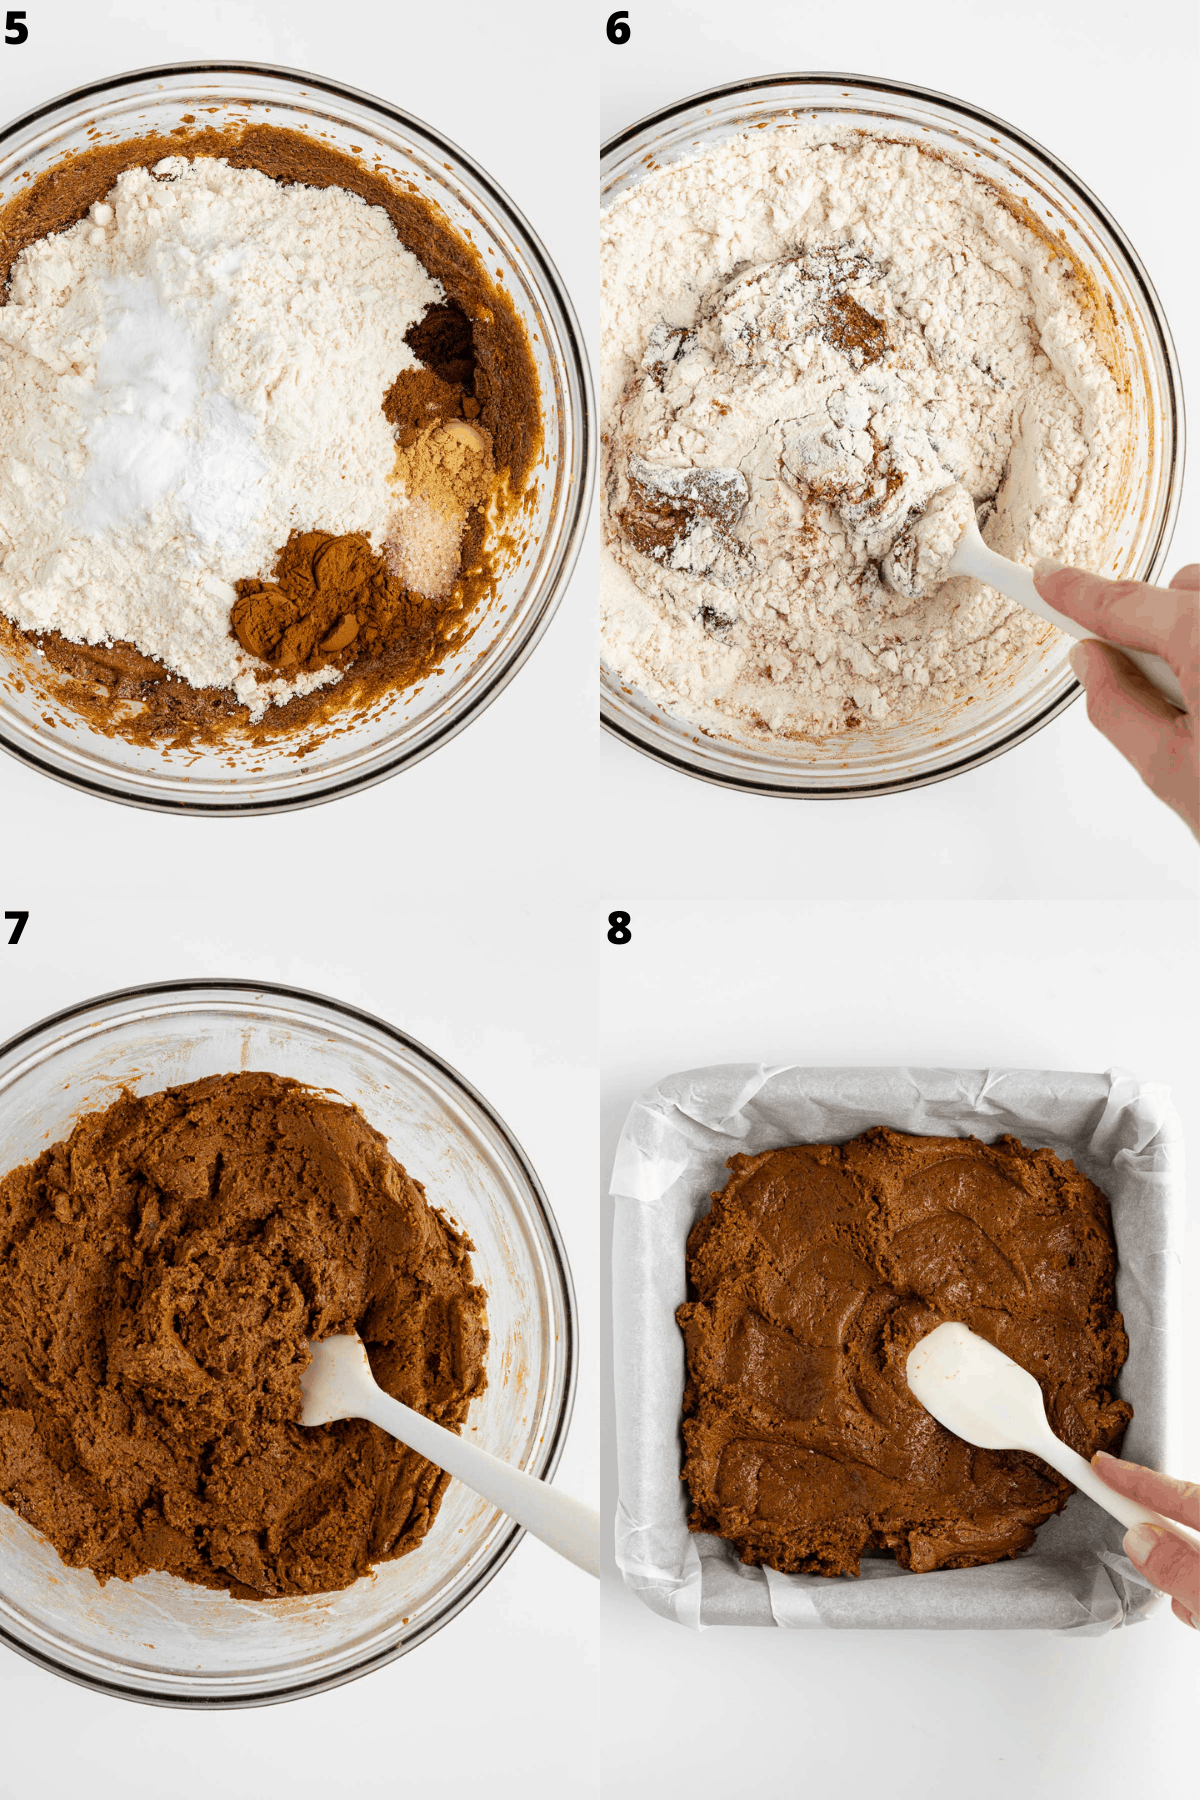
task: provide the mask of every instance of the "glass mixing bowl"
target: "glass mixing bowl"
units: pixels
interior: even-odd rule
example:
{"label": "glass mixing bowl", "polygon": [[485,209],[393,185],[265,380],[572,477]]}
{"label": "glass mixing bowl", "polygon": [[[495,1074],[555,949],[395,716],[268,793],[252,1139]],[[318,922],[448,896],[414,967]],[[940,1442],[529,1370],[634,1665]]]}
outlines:
{"label": "glass mixing bowl", "polygon": [[[474,1242],[473,1270],[486,1291],[490,1335],[486,1391],[471,1404],[468,1426],[478,1444],[545,1479],[558,1463],[572,1406],[576,1356],[575,1304],[565,1253],[548,1202],[523,1151],[484,1099],[437,1056],[389,1025],[344,1004],[307,993],[242,981],[189,981],[140,987],[92,1000],[43,1021],[0,1047],[0,1131],[5,1171],[35,1157],[68,1132],[82,1114],[111,1104],[122,1088],[145,1093],[230,1070],[266,1070],[336,1091],[387,1136],[392,1152]],[[67,1568],[47,1540],[0,1503],[0,1641],[47,1668],[103,1692],[153,1703],[206,1708],[249,1706],[301,1697],[355,1678],[415,1648],[461,1611],[505,1562],[522,1534],[516,1525],[458,1482],[450,1483],[431,1532],[415,1550],[339,1592],[250,1604],[162,1573],[99,1584],[89,1570]]]}
{"label": "glass mixing bowl", "polygon": [[[1134,250],[1097,198],[1050,153],[1008,124],[968,104],[928,90],[857,76],[834,73],[779,75],[740,82],[699,94],[638,121],[603,146],[601,169],[602,207],[654,169],[752,127],[814,118],[835,128],[866,124],[940,150],[991,180],[1057,237],[1108,301],[1113,366],[1129,395],[1132,441],[1120,515],[1113,519],[1103,573],[1153,581],[1163,570],[1179,501],[1183,466],[1183,421],[1180,380],[1170,333],[1152,286]],[[810,799],[877,795],[922,786],[977,766],[1027,738],[1063,711],[1081,692],[1060,642],[950,716],[766,748],[712,736],[665,711],[602,668],[602,722],[613,735],[671,767],[723,787]]]}
{"label": "glass mixing bowl", "polygon": [[524,539],[463,651],[416,689],[390,697],[297,756],[295,742],[203,752],[138,747],[105,737],[60,705],[49,707],[23,671],[0,666],[0,745],[36,769],[103,797],[163,810],[218,815],[270,812],[326,801],[384,779],[429,754],[477,716],[513,677],[546,629],[576,559],[589,501],[594,463],[585,353],[573,310],[556,269],[532,228],[495,182],[448,139],[389,104],[315,76],[261,65],[201,63],[145,69],[80,88],[30,112],[0,130],[0,201],[25,174],[36,175],[68,151],[87,149],[104,137],[131,138],[148,132],[169,133],[187,115],[199,115],[215,127],[250,121],[319,134],[325,143],[383,164],[439,207],[451,227],[474,243],[500,278],[526,329],[540,384],[545,444],[519,534]]}

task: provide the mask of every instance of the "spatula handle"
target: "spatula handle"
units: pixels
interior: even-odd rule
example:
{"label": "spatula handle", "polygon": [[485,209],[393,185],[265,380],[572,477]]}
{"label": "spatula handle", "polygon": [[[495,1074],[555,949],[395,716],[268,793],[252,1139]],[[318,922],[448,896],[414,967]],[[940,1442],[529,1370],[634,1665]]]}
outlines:
{"label": "spatula handle", "polygon": [[[963,546],[954,559],[963,564],[962,572],[984,581],[1067,634],[1079,640],[1096,639],[1098,635],[1050,606],[1039,594],[1031,571],[999,555],[980,540]],[[1115,645],[1170,702],[1184,712],[1187,707],[1178,679],[1168,664],[1156,654]]]}
{"label": "spatula handle", "polygon": [[451,1432],[379,1390],[370,1397],[370,1410],[356,1404],[355,1410],[464,1483],[563,1556],[593,1576],[599,1576],[599,1516],[596,1511]]}
{"label": "spatula handle", "polygon": [[1090,1463],[1056,1438],[1048,1435],[1045,1443],[1038,1446],[1036,1452],[1068,1480],[1128,1528],[1140,1524],[1148,1524],[1174,1532],[1195,1548],[1200,1550],[1200,1535],[1179,1523],[1170,1519],[1109,1487],[1096,1473]]}

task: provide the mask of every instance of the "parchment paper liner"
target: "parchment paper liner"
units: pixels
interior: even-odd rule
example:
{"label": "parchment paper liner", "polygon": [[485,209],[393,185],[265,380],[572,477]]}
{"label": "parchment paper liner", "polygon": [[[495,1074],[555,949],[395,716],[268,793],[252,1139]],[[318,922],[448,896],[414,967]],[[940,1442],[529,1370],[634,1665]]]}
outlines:
{"label": "parchment paper liner", "polygon": [[1150,1466],[1169,1467],[1168,1422],[1176,1370],[1176,1316],[1183,1167],[1180,1123],[1166,1089],[1116,1069],[1103,1074],[1001,1069],[970,1071],[888,1068],[819,1069],[741,1064],[695,1070],[668,1077],[634,1103],[621,1134],[610,1187],[617,1203],[613,1250],[614,1326],[619,1484],[615,1555],[625,1581],[654,1612],[696,1629],[718,1624],[851,1629],[1040,1629],[1096,1635],[1145,1617],[1158,1600],[1120,1551],[1123,1528],[1080,1493],[1039,1530],[1035,1547],[1013,1560],[972,1569],[912,1574],[888,1556],[865,1557],[859,1579],[786,1574],[743,1565],[723,1539],[688,1533],[680,1427],[685,1348],[673,1312],[686,1297],[685,1246],[688,1231],[724,1182],[727,1157],[800,1142],[842,1142],[879,1123],[922,1135],[974,1135],[989,1142],[1006,1133],[1070,1159],[1108,1195],[1118,1250],[1117,1294],[1131,1349],[1116,1389],[1136,1410],[1122,1454]]}

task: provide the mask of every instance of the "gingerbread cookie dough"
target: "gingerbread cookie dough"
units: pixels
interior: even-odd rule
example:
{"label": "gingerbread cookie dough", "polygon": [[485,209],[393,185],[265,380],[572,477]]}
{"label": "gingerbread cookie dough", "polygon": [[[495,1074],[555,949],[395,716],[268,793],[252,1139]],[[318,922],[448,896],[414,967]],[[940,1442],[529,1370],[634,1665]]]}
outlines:
{"label": "gingerbread cookie dough", "polygon": [[412,1549],[429,1531],[450,1478],[376,1427],[353,1419],[310,1430],[297,1424],[306,1339],[359,1331],[377,1380],[392,1396],[454,1429],[485,1385],[485,1294],[472,1278],[469,1241],[436,1211],[356,1108],[271,1073],[222,1075],[116,1104],[82,1119],[69,1137],[0,1180],[0,1498],[50,1539],[68,1565],[90,1567],[101,1581],[161,1570],[247,1600],[335,1590]]}
{"label": "gingerbread cookie dough", "polygon": [[542,443],[538,379],[525,329],[501,282],[434,204],[383,171],[298,131],[254,124],[207,131],[189,119],[172,134],[93,145],[0,201],[0,427],[8,457],[0,471],[0,626],[10,681],[29,682],[103,733],[166,746],[256,741],[333,728],[425,680],[470,640],[529,529],[519,519]]}
{"label": "gingerbread cookie dough", "polygon": [[1037,1527],[1064,1505],[1073,1488],[1033,1455],[974,1449],[947,1431],[922,1408],[906,1385],[905,1360],[915,1342],[942,1321],[960,1320],[1039,1378],[1051,1428],[1082,1456],[1117,1448],[1133,1410],[1111,1392],[1129,1347],[1114,1297],[1115,1251],[1107,1202],[1094,1184],[1047,1149],[1028,1149],[1010,1136],[988,1146],[976,1139],[916,1137],[879,1127],[842,1146],[804,1145],[730,1159],[730,1181],[689,1235],[687,1258],[690,1299],[676,1314],[686,1340],[683,1475],[692,1498],[691,1529],[729,1539],[745,1563],[829,1576],[858,1573],[863,1554],[888,1550],[911,1571],[974,1566],[1007,1558],[1032,1545]]}

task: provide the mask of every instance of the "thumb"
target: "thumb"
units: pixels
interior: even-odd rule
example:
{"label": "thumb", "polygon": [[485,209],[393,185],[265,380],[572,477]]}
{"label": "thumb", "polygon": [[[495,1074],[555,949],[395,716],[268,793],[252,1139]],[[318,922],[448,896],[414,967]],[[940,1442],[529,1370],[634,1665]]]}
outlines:
{"label": "thumb", "polygon": [[1124,1534],[1123,1547],[1130,1560],[1156,1587],[1172,1596],[1178,1616],[1195,1626],[1200,1615],[1200,1554],[1186,1541],[1168,1529],[1148,1524],[1139,1524]]}
{"label": "thumb", "polygon": [[[1086,572],[1043,561],[1034,566],[1034,581],[1038,592],[1052,607],[1110,644],[1158,654],[1169,664],[1180,681],[1191,711],[1196,707],[1197,660],[1200,655],[1200,615],[1196,589],[1183,580],[1167,589],[1130,581],[1109,581]],[[1180,571],[1183,578],[1191,571]]]}

